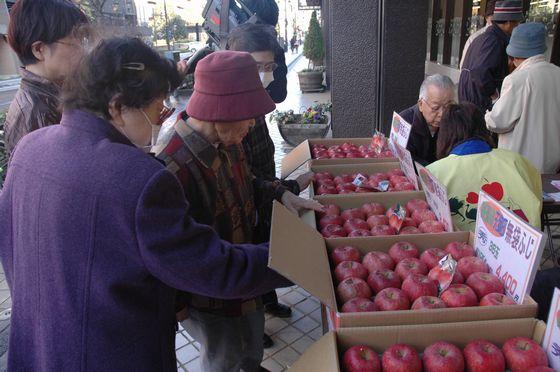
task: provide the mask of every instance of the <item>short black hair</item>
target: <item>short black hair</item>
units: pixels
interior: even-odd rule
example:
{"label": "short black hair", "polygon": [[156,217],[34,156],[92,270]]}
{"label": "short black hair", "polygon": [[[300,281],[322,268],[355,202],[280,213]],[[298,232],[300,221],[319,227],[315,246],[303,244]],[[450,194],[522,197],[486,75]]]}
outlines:
{"label": "short black hair", "polygon": [[251,11],[255,13],[262,22],[269,25],[274,26],[278,23],[279,14],[279,10],[278,5],[275,0],[244,0],[243,2]]}
{"label": "short black hair", "polygon": [[80,27],[89,23],[86,15],[73,3],[67,0],[18,0],[11,9],[7,34],[9,44],[18,56],[24,66],[34,64],[38,62],[32,51],[32,44],[38,41],[40,41],[46,44],[51,44],[59,40],[76,32]]}
{"label": "short black hair", "polygon": [[235,51],[242,51],[250,53],[256,52],[269,51],[276,53],[280,47],[277,41],[275,31],[273,27],[265,24],[255,24],[245,23],[232,30],[228,36],[227,45],[227,49]]}
{"label": "short black hair", "polygon": [[111,100],[115,99],[118,106],[141,108],[151,103],[155,98],[169,94],[179,86],[181,79],[174,62],[161,56],[139,39],[127,37],[116,37],[101,41],[85,58],[72,77],[66,80],[63,88],[62,103],[64,110],[83,110],[102,114],[106,119],[110,119],[109,106]]}
{"label": "short black hair", "polygon": [[493,15],[495,10],[496,0],[488,0],[486,3],[485,16],[487,17]]}

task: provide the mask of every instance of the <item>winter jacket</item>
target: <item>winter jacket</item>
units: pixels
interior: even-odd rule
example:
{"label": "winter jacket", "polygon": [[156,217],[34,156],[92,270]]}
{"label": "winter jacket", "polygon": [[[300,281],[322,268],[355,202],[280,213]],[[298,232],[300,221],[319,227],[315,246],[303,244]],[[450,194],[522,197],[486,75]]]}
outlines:
{"label": "winter jacket", "polygon": [[419,109],[417,104],[401,112],[400,115],[403,119],[412,125],[411,131],[407,148],[411,153],[413,160],[425,166],[437,160],[436,156],[438,132],[436,132],[433,136],[430,131],[427,123]]}

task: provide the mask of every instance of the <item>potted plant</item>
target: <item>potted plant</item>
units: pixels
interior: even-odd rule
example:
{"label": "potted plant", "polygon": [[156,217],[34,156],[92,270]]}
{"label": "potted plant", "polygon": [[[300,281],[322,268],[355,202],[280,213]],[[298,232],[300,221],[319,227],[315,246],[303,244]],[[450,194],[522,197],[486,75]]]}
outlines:
{"label": "potted plant", "polygon": [[313,11],[310,21],[307,35],[304,43],[303,54],[309,61],[308,69],[298,72],[300,88],[303,93],[308,92],[316,92],[324,90],[323,81],[323,74],[324,70],[322,66],[325,53],[323,36],[320,24],[318,20],[316,11]]}
{"label": "potted plant", "polygon": [[330,113],[332,105],[329,103],[324,103],[320,104],[316,104],[310,107],[304,109],[301,113],[297,114],[292,110],[284,111],[276,111],[271,114],[271,119],[276,121],[281,135],[284,140],[291,145],[296,146],[307,139],[318,138],[323,138],[328,132],[330,125]]}

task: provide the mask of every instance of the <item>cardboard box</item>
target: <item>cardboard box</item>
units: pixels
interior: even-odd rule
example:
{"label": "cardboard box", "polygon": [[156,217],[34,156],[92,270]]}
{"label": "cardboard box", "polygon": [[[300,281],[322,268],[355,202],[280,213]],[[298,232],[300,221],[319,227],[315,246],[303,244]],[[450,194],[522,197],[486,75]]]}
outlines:
{"label": "cardboard box", "polygon": [[372,327],[364,328],[350,328],[328,333],[311,346],[294,364],[289,371],[300,372],[312,371],[333,372],[341,371],[340,363],[344,351],[355,345],[365,345],[370,347],[380,354],[389,347],[397,343],[404,343],[414,347],[420,352],[433,343],[439,341],[448,341],[461,348],[465,347],[468,343],[477,339],[485,339],[501,347],[504,342],[511,338],[520,336],[530,338],[541,344],[543,339],[546,326],[544,322],[534,319],[515,319],[511,320],[482,321],[459,323],[424,325]]}
{"label": "cardboard box", "polygon": [[[377,173],[386,173],[394,169],[400,169],[400,164],[397,162],[388,162],[384,163],[349,164],[323,165],[312,164],[309,168],[309,170],[315,173],[324,172],[328,172],[335,176],[346,174],[350,174],[361,173],[368,176]],[[387,194],[373,191],[369,193],[359,193],[359,195],[367,196],[376,195],[382,195]],[[315,195],[314,191],[316,184],[315,182],[313,187],[310,188],[309,193],[310,198],[319,197],[319,195]],[[353,194],[329,194],[322,196],[343,197]]]}
{"label": "cardboard box", "polygon": [[321,301],[330,311],[331,320],[335,328],[378,326],[406,324],[420,324],[445,323],[484,320],[526,318],[536,317],[537,305],[528,295],[524,304],[507,306],[451,308],[416,311],[408,310],[398,311],[347,313],[340,313],[336,297],[329,256],[331,251],[338,246],[351,245],[357,248],[364,254],[371,251],[388,251],[391,245],[399,241],[406,241],[416,244],[421,252],[432,247],[443,247],[450,242],[457,241],[472,242],[473,236],[468,232],[458,232],[435,234],[424,234],[400,236],[325,239],[312,227],[290,212],[279,203],[274,202],[269,260],[269,266],[306,290]]}
{"label": "cardboard box", "polygon": [[281,178],[285,178],[310,160],[310,165],[350,164],[378,163],[389,162],[398,162],[398,158],[359,158],[325,159],[312,159],[312,153],[311,146],[317,144],[323,144],[328,147],[334,145],[341,145],[346,142],[351,142],[358,146],[371,144],[371,138],[338,138],[334,139],[313,139],[307,140],[301,143],[285,156],[282,161]]}

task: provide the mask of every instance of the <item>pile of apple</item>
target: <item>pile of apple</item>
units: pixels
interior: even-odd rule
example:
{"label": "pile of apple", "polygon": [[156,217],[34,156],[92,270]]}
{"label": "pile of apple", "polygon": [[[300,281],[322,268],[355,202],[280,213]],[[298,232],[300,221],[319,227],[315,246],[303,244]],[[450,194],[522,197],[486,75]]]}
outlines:
{"label": "pile of apple", "polygon": [[[464,242],[452,242],[446,245],[445,249],[431,248],[419,255],[419,249],[411,242],[398,242],[391,246],[388,253],[377,251],[368,252],[362,259],[360,251],[356,248],[349,246],[338,247],[333,250],[331,257],[334,267],[334,278],[338,284],[336,290],[343,312],[390,311],[482,306],[515,305],[514,301],[504,294],[504,286],[497,276],[489,273],[488,265],[481,259],[475,256],[474,248]],[[451,279],[449,272],[441,270],[439,261],[449,253],[458,263],[456,272]],[[439,295],[438,283],[442,275],[448,275],[452,284]]]}
{"label": "pile of apple", "polygon": [[406,215],[398,231],[398,219],[394,212],[397,206],[392,206],[387,210],[381,203],[366,203],[360,208],[353,208],[342,211],[338,206],[330,204],[324,206],[325,211],[318,214],[318,228],[322,235],[327,238],[371,236],[416,234],[429,233],[440,233],[445,231],[444,225],[438,221],[436,216],[430,209],[426,201],[419,199],[411,199],[404,207]]}
{"label": "pile of apple", "polygon": [[394,158],[394,156],[388,148],[384,148],[379,154],[374,150],[372,146],[363,146],[365,145],[357,146],[350,142],[346,142],[341,145],[333,145],[329,147],[319,144],[312,145],[312,155],[314,159],[323,159],[346,158]]}
{"label": "pile of apple", "polygon": [[350,348],[343,354],[343,369],[347,372],[402,372],[461,372],[465,371],[474,372],[502,372],[506,370],[506,366],[512,372],[542,372],[555,371],[548,367],[548,360],[545,352],[539,344],[533,340],[523,337],[516,337],[508,340],[503,344],[502,349],[487,340],[475,340],[469,343],[462,351],[452,343],[442,341],[434,343],[424,349],[422,357],[413,347],[405,344],[396,344],[385,350],[380,358],[374,350],[366,346],[358,345]]}
{"label": "pile of apple", "polygon": [[343,174],[338,176],[334,176],[328,172],[319,172],[314,174],[314,189],[316,195],[335,194],[360,193],[375,192],[379,191],[376,189],[381,181],[388,181],[390,184],[387,191],[414,191],[415,187],[400,169],[395,169],[385,173],[376,173],[369,176],[363,173],[359,173],[368,178],[365,187],[357,187],[353,182],[356,178],[358,174]]}

